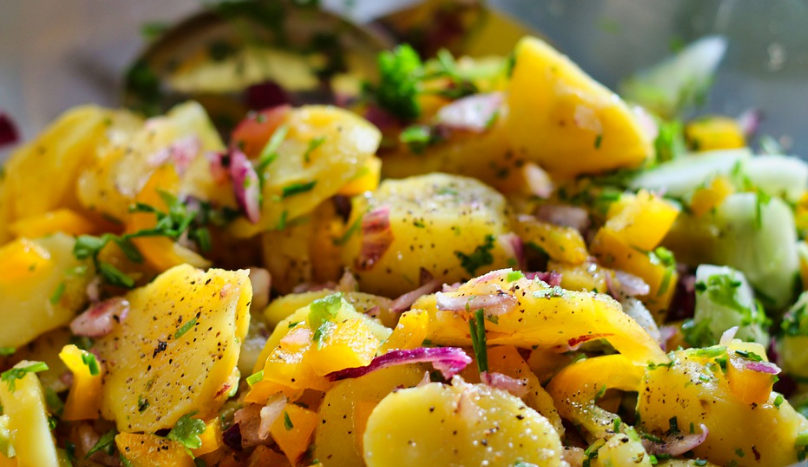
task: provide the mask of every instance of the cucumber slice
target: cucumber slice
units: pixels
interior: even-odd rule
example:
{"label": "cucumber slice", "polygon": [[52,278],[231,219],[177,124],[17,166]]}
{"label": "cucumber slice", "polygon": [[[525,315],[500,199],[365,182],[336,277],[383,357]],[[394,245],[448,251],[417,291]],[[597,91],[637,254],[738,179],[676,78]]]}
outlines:
{"label": "cucumber slice", "polygon": [[753,291],[743,273],[729,267],[703,264],[696,269],[696,293],[694,325],[691,329],[700,329],[704,332],[696,343],[690,338],[691,344],[702,346],[716,344],[727,329],[735,326],[739,327],[736,337],[742,340],[756,342],[768,346],[769,337],[764,327],[767,321],[765,314],[762,309],[756,305]]}
{"label": "cucumber slice", "polygon": [[770,196],[780,197],[791,202],[798,202],[808,186],[808,163],[793,156],[771,155],[754,157],[748,160],[744,164],[743,170],[752,184]]}
{"label": "cucumber slice", "polygon": [[629,183],[629,187],[636,190],[642,188],[652,191],[663,191],[668,195],[679,198],[685,197],[717,175],[730,175],[748,160],[753,158],[748,148],[741,149],[709,151],[703,153],[686,155],[669,162],[661,164],[653,169],[641,173]]}
{"label": "cucumber slice", "polygon": [[712,257],[713,262],[730,266],[742,271],[755,288],[758,297],[769,308],[782,309],[792,302],[799,265],[795,221],[791,208],[779,198],[772,198],[766,202],[756,193],[738,193],[728,197],[716,210],[715,221],[718,232]]}

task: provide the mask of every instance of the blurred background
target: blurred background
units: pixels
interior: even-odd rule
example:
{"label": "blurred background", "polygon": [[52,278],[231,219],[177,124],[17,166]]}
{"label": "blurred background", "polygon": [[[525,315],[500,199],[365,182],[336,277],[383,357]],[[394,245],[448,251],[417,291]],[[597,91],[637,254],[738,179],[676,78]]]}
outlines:
{"label": "blurred background", "polygon": [[[622,78],[639,69],[651,65],[685,43],[708,34],[717,33],[729,38],[729,47],[705,109],[734,116],[750,108],[759,109],[764,117],[759,133],[778,139],[785,151],[804,157],[808,156],[808,134],[805,130],[808,108],[808,0],[782,0],[763,2],[748,0],[490,0],[488,6],[541,33],[598,80],[613,89]],[[28,139],[66,108],[83,103],[120,106],[123,72],[147,45],[143,25],[171,24],[199,10],[204,4],[197,0],[140,0],[133,2],[102,0],[31,0],[3,2],[0,18],[0,108],[10,114]],[[322,7],[364,24],[418,1],[408,0],[321,0]]]}

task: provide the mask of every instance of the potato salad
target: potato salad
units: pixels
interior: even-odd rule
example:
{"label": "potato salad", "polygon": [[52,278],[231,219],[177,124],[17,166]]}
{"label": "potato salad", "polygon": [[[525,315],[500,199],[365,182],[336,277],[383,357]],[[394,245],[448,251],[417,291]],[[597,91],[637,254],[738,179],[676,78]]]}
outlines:
{"label": "potato salad", "polygon": [[439,51],[431,59],[405,44],[379,54],[376,68],[357,95],[327,103],[287,103],[254,109],[225,129],[199,102],[181,102],[159,115],[87,105],[68,110],[34,138],[15,148],[0,178],[0,467],[124,466],[129,467],[410,467],[789,466],[808,457],[808,235],[808,165],[756,131],[757,115],[705,115],[696,111],[727,42],[721,37],[705,37],[622,84],[618,96],[542,39],[524,36],[509,56],[474,58]]}

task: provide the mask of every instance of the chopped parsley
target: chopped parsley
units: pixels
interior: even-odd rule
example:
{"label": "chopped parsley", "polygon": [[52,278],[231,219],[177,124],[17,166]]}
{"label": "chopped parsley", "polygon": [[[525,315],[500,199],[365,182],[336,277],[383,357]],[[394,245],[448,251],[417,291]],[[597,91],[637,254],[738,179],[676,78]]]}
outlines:
{"label": "chopped parsley", "polygon": [[84,351],[83,350],[81,357],[82,363],[87,366],[92,376],[96,376],[100,374],[100,369],[96,358],[94,354]]}
{"label": "chopped parsley", "polygon": [[399,141],[404,144],[408,145],[409,149],[415,154],[420,154],[424,152],[428,146],[435,144],[441,141],[443,139],[435,132],[433,127],[426,125],[411,125],[402,130],[399,136]]}
{"label": "chopped parsley", "polygon": [[478,369],[480,373],[487,372],[488,370],[488,361],[486,337],[485,327],[484,323],[485,319],[484,313],[484,309],[479,309],[470,317],[469,324],[473,350],[475,354]]}
{"label": "chopped parsley", "polygon": [[141,414],[142,413],[146,410],[147,410],[150,405],[149,401],[142,395],[141,394],[138,398],[137,407],[138,405],[138,410]]}
{"label": "chopped parsley", "polygon": [[263,370],[258,371],[258,372],[251,375],[246,378],[247,383],[251,387],[263,379],[264,374]]}
{"label": "chopped parsley", "polygon": [[737,299],[737,290],[744,284],[729,274],[716,274],[711,276],[704,282],[697,282],[695,286],[696,292],[702,294],[706,294],[710,301],[717,304],[734,310],[744,315],[750,314],[751,310],[740,303]]}
{"label": "chopped parsley", "polygon": [[748,351],[739,350],[735,350],[735,354],[736,354],[744,358],[754,362],[759,362],[763,361],[763,357],[754,352]]}
{"label": "chopped parsley", "polygon": [[784,402],[785,401],[784,396],[783,396],[780,394],[778,394],[775,399],[773,403],[776,408],[779,408]]}
{"label": "chopped parsley", "polygon": [[192,449],[196,449],[202,446],[202,442],[199,436],[205,431],[206,427],[205,422],[199,419],[191,418],[199,412],[195,411],[182,416],[168,434],[167,438],[183,445],[190,455]]}
{"label": "chopped parsley", "polygon": [[692,319],[685,321],[682,326],[683,337],[686,342],[693,347],[704,347],[712,345],[717,342],[710,328],[710,324],[711,320],[708,318],[697,322]]}
{"label": "chopped parsley", "polygon": [[317,300],[311,303],[308,318],[310,328],[315,330],[313,337],[314,341],[318,343],[318,348],[321,348],[325,339],[334,325],[332,321],[337,315],[342,306],[343,298],[343,293],[339,293],[333,294]]}
{"label": "chopped parsley", "polygon": [[184,324],[179,328],[178,328],[174,334],[174,338],[175,340],[179,338],[189,331],[190,329],[198,323],[198,317],[194,317],[194,318],[190,320]]}
{"label": "chopped parsley", "polygon": [[112,455],[115,449],[115,445],[114,441],[115,437],[118,433],[114,428],[102,435],[93,447],[86,453],[85,459],[87,459],[92,455],[97,452],[104,451],[108,454]]}
{"label": "chopped parsley", "polygon": [[303,156],[306,163],[310,162],[310,159],[313,152],[325,142],[326,138],[325,136],[320,136],[311,139],[308,144],[308,146]]}
{"label": "chopped parsley", "polygon": [[542,290],[534,291],[532,294],[534,298],[542,298],[563,297],[565,294],[564,289],[559,286],[555,286]]}
{"label": "chopped parsley", "polygon": [[12,347],[0,347],[0,356],[8,356],[13,355],[16,351],[16,349]]}
{"label": "chopped parsley", "polygon": [[525,275],[521,272],[523,271],[512,271],[507,274],[506,279],[508,282],[512,282],[525,278]]}
{"label": "chopped parsley", "polygon": [[317,180],[305,183],[293,183],[282,188],[282,198],[285,198],[299,194],[307,192],[313,189],[317,182]]}
{"label": "chopped parsley", "polygon": [[678,420],[676,416],[675,416],[669,419],[669,429],[668,433],[672,435],[680,433],[680,431],[678,427]]}
{"label": "chopped parsley", "polygon": [[289,130],[288,124],[283,124],[275,130],[269,140],[260,153],[256,170],[256,171],[263,184],[264,177],[264,173],[269,165],[278,157],[277,151],[287,135]]}
{"label": "chopped parsley", "polygon": [[49,370],[49,368],[47,364],[43,362],[34,362],[25,367],[18,367],[12,368],[0,374],[0,381],[5,382],[8,386],[9,391],[13,393],[16,389],[16,381],[23,378],[30,373],[36,373]]}
{"label": "chopped parsley", "polygon": [[56,288],[49,299],[51,304],[55,306],[58,304],[65,291],[66,287],[66,282],[61,282]]}
{"label": "chopped parsley", "polygon": [[456,257],[461,261],[461,265],[471,276],[475,276],[475,272],[478,268],[492,264],[494,260],[491,251],[494,246],[494,236],[489,234],[485,236],[484,242],[482,245],[478,245],[471,254],[467,254],[457,251],[455,253]]}

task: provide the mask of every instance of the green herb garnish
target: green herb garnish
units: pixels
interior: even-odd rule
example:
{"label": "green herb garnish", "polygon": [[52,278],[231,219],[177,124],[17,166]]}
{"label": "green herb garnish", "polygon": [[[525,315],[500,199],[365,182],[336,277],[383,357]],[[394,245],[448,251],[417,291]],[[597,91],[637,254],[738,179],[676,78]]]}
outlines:
{"label": "green herb garnish", "polygon": [[49,370],[49,368],[47,364],[43,362],[34,362],[25,367],[19,367],[12,368],[0,374],[0,381],[5,382],[8,386],[9,391],[13,393],[16,389],[16,381],[23,378],[30,373],[36,373]]}

